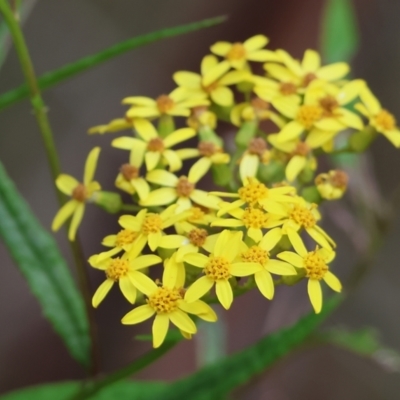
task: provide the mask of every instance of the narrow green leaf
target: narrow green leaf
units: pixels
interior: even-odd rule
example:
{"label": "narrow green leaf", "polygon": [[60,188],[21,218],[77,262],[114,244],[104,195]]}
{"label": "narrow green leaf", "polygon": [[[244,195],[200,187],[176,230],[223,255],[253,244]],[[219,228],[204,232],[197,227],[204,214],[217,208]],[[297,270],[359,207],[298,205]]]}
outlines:
{"label": "narrow green leaf", "polygon": [[261,339],[258,343],[242,351],[204,368],[198,372],[165,388],[160,397],[164,400],[186,399],[197,400],[222,399],[235,388],[247,382],[257,374],[263,371],[303,342],[324,319],[340,304],[342,297],[335,296],[325,303],[323,310],[320,314],[311,313],[300,320],[293,326]]}
{"label": "narrow green leaf", "polygon": [[73,357],[85,366],[89,366],[89,343],[88,324],[81,296],[77,289],[66,264],[60,253],[52,236],[42,227],[33,214],[26,202],[18,192],[1,163],[0,164],[0,236],[15,262],[24,276],[30,288],[40,303],[44,314],[52,324],[57,333],[61,336]]}
{"label": "narrow green leaf", "polygon": [[[213,18],[207,19],[200,21],[158,31],[132,38],[110,47],[105,50],[93,55],[85,57],[75,62],[66,65],[56,70],[44,74],[38,78],[39,87],[43,90],[53,86],[65,80],[81,73],[106,61],[133,49],[159,40],[184,34],[219,24],[226,20],[225,15]],[[0,95],[0,110],[5,108],[22,99],[28,97],[29,94],[27,86],[24,84],[17,88]]]}
{"label": "narrow green leaf", "polygon": [[321,43],[322,53],[325,60],[328,63],[343,61],[349,61],[357,50],[359,39],[357,24],[357,20],[352,2],[352,0],[327,0],[323,14],[322,22]]}

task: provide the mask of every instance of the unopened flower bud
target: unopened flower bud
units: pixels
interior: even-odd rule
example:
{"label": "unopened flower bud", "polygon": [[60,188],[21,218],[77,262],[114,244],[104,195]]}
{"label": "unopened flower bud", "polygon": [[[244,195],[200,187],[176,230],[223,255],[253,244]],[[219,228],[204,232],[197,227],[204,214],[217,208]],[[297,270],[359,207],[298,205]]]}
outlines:
{"label": "unopened flower bud", "polygon": [[318,190],[322,198],[329,200],[333,200],[338,199],[342,197],[347,188],[348,180],[348,175],[344,171],[338,170],[332,170],[327,173],[323,173],[318,175],[315,179],[315,183]]}

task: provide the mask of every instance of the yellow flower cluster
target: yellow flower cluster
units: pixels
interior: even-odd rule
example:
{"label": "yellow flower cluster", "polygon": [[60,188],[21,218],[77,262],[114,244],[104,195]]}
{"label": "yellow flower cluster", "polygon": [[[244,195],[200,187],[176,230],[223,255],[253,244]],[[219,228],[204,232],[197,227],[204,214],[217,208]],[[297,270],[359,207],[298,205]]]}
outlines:
{"label": "yellow flower cluster", "polygon": [[[343,197],[348,181],[346,172],[337,170],[319,171],[317,159],[339,151],[357,152],[365,149],[380,132],[396,146],[400,148],[400,132],[392,115],[383,109],[364,81],[345,79],[350,69],[346,63],[339,63],[323,66],[317,52],[308,49],[300,62],[282,50],[267,50],[268,38],[257,35],[241,43],[219,42],[210,47],[212,53],[202,59],[199,72],[179,71],[172,75],[177,87],[169,94],[163,94],[155,99],[139,96],[125,98],[122,103],[129,106],[124,117],[90,129],[89,133],[115,132],[130,129],[134,134],[113,139],[112,146],[129,152],[116,177],[115,187],[131,196],[132,204],[124,204],[119,193],[105,192],[93,179],[99,153],[97,146],[89,153],[82,184],[67,174],[57,178],[57,187],[72,198],[56,215],[52,227],[55,231],[72,215],[68,238],[73,241],[87,202],[93,202],[110,212],[119,213],[120,232],[104,237],[102,244],[109,249],[89,257],[91,267],[104,271],[106,278],[93,295],[93,306],[97,307],[116,282],[127,301],[137,306],[122,319],[122,324],[136,324],[155,316],[152,329],[154,348],[163,344],[171,321],[187,339],[197,332],[195,320],[216,321],[217,316],[209,304],[218,302],[228,310],[236,296],[256,287],[266,299],[273,299],[276,285],[297,283],[307,278],[308,295],[316,313],[322,310],[321,280],[336,292],[341,292],[341,284],[328,265],[335,257],[335,243],[320,225],[319,203]],[[219,121],[231,121],[235,141],[225,143],[233,151],[225,152],[223,138],[216,133]],[[202,183],[210,172],[218,191],[207,191]],[[252,62],[262,62],[266,74],[258,75],[253,72]],[[185,117],[186,127],[175,128],[178,117]],[[190,159],[195,159],[184,173],[183,168]]]}

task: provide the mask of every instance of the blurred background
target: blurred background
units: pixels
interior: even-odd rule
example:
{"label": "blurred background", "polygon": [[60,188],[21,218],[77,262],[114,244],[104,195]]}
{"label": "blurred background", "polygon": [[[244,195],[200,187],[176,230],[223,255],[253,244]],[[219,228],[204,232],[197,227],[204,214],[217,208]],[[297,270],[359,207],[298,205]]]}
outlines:
{"label": "blurred background", "polygon": [[[299,59],[307,48],[318,49],[323,0],[246,0],[193,1],[171,0],[162,2],[155,0],[91,0],[81,1],[23,0],[32,6],[23,26],[36,71],[39,75],[131,37],[160,29],[220,15],[229,15],[228,21],[221,25],[159,42],[134,50],[46,91],[44,96],[64,172],[80,178],[86,155],[95,144],[102,147],[97,177],[105,189],[112,190],[114,178],[120,165],[125,162],[124,153],[109,146],[113,135],[87,136],[87,129],[123,115],[125,108],[120,105],[121,99],[129,95],[157,96],[175,88],[171,76],[177,70],[197,71],[202,57],[209,52],[209,46],[219,40],[240,41],[259,33],[268,35],[271,49],[283,48]],[[299,350],[237,392],[233,397],[240,399],[307,400],[358,400],[399,399],[400,375],[371,360],[327,345]],[[61,341],[41,314],[40,308],[4,247],[0,244],[1,279],[0,300],[0,393],[25,386],[47,382],[83,378],[83,371],[69,356]],[[353,76],[365,79],[384,106],[400,118],[400,33],[398,25],[400,2],[392,0],[356,0],[355,5],[361,44],[353,63]],[[58,207],[42,144],[29,102],[25,100],[2,111],[0,115],[0,158],[43,225],[49,228]],[[365,280],[328,321],[328,325],[346,325],[353,329],[369,326],[378,328],[384,344],[400,351],[400,224],[398,219],[388,240],[376,258],[374,267]],[[222,354],[243,349],[267,333],[292,323],[310,310],[305,284],[289,288],[278,288],[274,302],[268,302],[256,292],[238,298],[229,313],[219,312],[222,322],[215,333],[225,338],[225,345],[217,350]],[[96,311],[103,372],[110,372],[125,365],[148,349],[148,343],[133,340],[136,334],[150,332],[150,323],[134,327],[120,325],[120,319],[131,307],[115,289]],[[387,199],[399,182],[400,154],[383,138],[379,138],[365,161],[368,178],[376,182],[377,191],[361,187],[373,206],[379,209],[380,198]],[[195,341],[185,341],[135,378],[171,380],[185,376],[204,361],[200,355],[206,346],[206,330]],[[344,216],[333,206],[326,228],[338,243],[338,258],[335,265],[336,274],[345,281],[357,256],[354,243],[366,233],[337,222]],[[116,218],[90,206],[79,231],[86,257],[99,252],[101,239],[117,229]],[[0,93],[21,85],[23,78],[15,52],[11,49],[0,71]],[[61,230],[56,236],[63,253],[70,261],[65,233]],[[96,271],[90,271],[93,292],[104,278]]]}

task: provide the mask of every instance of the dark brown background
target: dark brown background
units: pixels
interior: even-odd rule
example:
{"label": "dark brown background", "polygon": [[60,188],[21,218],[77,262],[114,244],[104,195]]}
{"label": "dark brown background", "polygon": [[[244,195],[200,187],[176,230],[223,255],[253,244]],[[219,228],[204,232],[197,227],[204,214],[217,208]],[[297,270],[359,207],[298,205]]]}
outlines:
{"label": "dark brown background", "polygon": [[[24,28],[36,70],[40,74],[133,36],[163,28],[222,14],[229,14],[229,21],[223,25],[140,48],[81,75],[46,92],[45,97],[64,171],[79,178],[82,173],[84,158],[94,145],[102,145],[98,176],[105,188],[112,189],[114,177],[123,157],[122,152],[108,147],[112,136],[90,137],[85,134],[88,128],[122,115],[121,99],[128,95],[140,94],[154,96],[173,89],[172,73],[179,69],[195,70],[211,44],[218,40],[241,41],[254,34],[263,33],[271,38],[270,48],[285,48],[298,58],[306,48],[318,48],[318,31],[323,0],[250,1],[236,0],[204,1],[108,0],[64,1],[41,0],[37,2]],[[357,400],[400,399],[400,374],[387,372],[373,362],[334,348],[320,347],[297,352],[260,377],[235,396],[241,399],[306,400]],[[0,306],[0,391],[51,381],[82,378],[82,371],[68,355],[62,343],[42,316],[39,306],[1,244],[0,246],[1,273]],[[28,102],[24,101],[0,113],[0,158],[43,224],[48,228],[58,208],[37,127]],[[354,63],[354,76],[366,79],[385,106],[399,116],[400,38],[398,24],[400,2],[393,0],[358,0],[356,4],[361,33],[361,47]],[[373,272],[330,320],[330,324],[345,324],[353,328],[368,326],[378,327],[384,343],[400,351],[400,284],[399,245],[400,226],[398,223],[378,257]],[[279,288],[273,303],[267,302],[257,293],[251,293],[237,300],[229,313],[220,313],[227,326],[227,353],[242,349],[268,332],[293,322],[310,309],[304,284],[291,288]],[[115,289],[96,312],[105,373],[121,367],[146,350],[142,343],[133,341],[134,334],[149,332],[150,324],[144,324],[136,328],[122,326],[119,320],[130,308]],[[185,342],[137,377],[145,379],[177,379],[195,368],[195,348],[192,342]],[[377,142],[372,154],[373,165],[384,197],[388,197],[399,180],[400,155],[383,139]],[[115,217],[106,215],[95,207],[88,209],[80,233],[87,256],[99,251],[102,237],[116,229]],[[330,227],[332,234],[339,243],[339,255],[336,265],[337,275],[346,277],[355,257],[353,249],[338,228]],[[15,53],[11,51],[0,73],[0,91],[11,89],[23,81]],[[64,254],[69,257],[66,239],[62,231],[56,235]],[[91,271],[93,289],[103,280],[101,274]]]}

